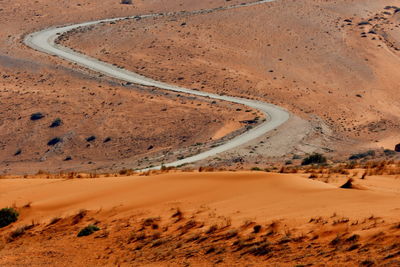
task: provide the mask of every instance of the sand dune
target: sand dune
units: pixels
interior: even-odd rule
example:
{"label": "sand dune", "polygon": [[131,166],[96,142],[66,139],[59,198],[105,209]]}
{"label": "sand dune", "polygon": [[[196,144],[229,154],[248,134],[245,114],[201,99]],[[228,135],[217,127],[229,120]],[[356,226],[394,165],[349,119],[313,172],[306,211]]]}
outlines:
{"label": "sand dune", "polygon": [[[130,266],[210,266],[217,264],[224,266],[258,266],[267,264],[273,266],[292,266],[296,264],[323,266],[349,266],[375,264],[389,266],[399,263],[398,243],[400,210],[395,203],[400,203],[399,180],[394,177],[369,177],[364,181],[357,179],[356,183],[361,184],[364,190],[340,189],[336,186],[308,179],[298,174],[287,175],[259,172],[239,172],[204,173],[193,172],[189,173],[170,173],[157,175],[88,179],[0,179],[0,206],[16,205],[21,215],[17,222],[0,230],[0,265],[9,266],[29,265],[40,266],[47,264],[62,266],[109,266],[113,265]],[[77,237],[77,233],[88,224],[95,224],[100,230],[89,237]],[[257,226],[261,232],[254,232]]]}
{"label": "sand dune", "polygon": [[218,213],[227,216],[231,216],[238,212],[234,219],[240,221],[247,217],[253,217],[259,219],[294,218],[307,220],[315,214],[322,215],[329,215],[335,212],[348,216],[357,217],[373,215],[389,217],[394,217],[400,213],[393,208],[393,203],[400,200],[399,194],[367,190],[348,190],[340,189],[332,185],[304,178],[299,175],[287,175],[245,172],[241,173],[199,173],[175,173],[152,176],[139,176],[119,178],[82,179],[60,180],[42,179],[26,180],[21,179],[9,180],[0,180],[0,206],[8,206],[14,204],[20,207],[31,202],[31,210],[36,211],[25,219],[47,219],[57,216],[69,215],[81,209],[97,210],[116,208],[129,211],[148,209],[160,212],[166,208],[180,207],[187,209],[194,210],[204,205],[217,209]]}

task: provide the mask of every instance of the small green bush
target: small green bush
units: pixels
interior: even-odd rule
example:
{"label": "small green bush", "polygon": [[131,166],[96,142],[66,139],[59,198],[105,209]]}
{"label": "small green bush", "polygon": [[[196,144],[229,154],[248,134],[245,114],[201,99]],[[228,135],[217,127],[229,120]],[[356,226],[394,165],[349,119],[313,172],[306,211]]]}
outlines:
{"label": "small green bush", "polygon": [[5,227],[14,222],[17,221],[19,214],[15,209],[11,208],[4,208],[0,210],[0,228]]}
{"label": "small green bush", "polygon": [[100,228],[94,225],[89,225],[85,227],[86,228],[81,229],[77,236],[79,237],[86,236],[93,234],[95,232],[100,230]]}
{"label": "small green bush", "polygon": [[327,162],[327,160],[323,155],[318,153],[315,153],[303,159],[302,164],[302,165],[319,164],[323,164]]}

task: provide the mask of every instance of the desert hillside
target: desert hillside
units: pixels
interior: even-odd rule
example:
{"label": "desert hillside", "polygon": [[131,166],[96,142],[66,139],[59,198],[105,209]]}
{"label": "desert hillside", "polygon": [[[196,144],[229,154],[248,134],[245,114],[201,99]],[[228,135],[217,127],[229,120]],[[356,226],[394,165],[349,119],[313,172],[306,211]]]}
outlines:
{"label": "desert hillside", "polygon": [[[178,159],[209,149],[221,138],[225,140],[244,132],[247,128],[246,123],[261,115],[244,107],[141,87],[105,77],[57,58],[35,51],[22,43],[25,34],[51,26],[106,18],[156,13],[165,15],[154,18],[125,20],[81,29],[61,36],[59,42],[78,51],[158,80],[198,90],[262,100],[286,108],[292,115],[288,123],[261,138],[241,147],[198,164],[237,168],[263,164],[267,162],[282,162],[314,152],[329,153],[331,158],[342,160],[353,154],[370,150],[393,149],[397,143],[398,115],[399,56],[398,31],[399,13],[391,1],[293,1],[285,0],[222,11],[218,7],[238,4],[239,1],[215,1],[211,3],[195,1],[136,1],[132,6],[109,0],[104,2],[101,7],[89,1],[72,1],[60,3],[43,0],[30,5],[23,1],[15,1],[4,4],[0,10],[5,30],[0,33],[4,45],[0,48],[2,104],[5,108],[1,116],[0,163],[4,173],[35,173],[39,171],[113,171],[125,168],[143,168]],[[39,112],[45,118],[33,122],[29,117]],[[212,11],[199,14],[191,11],[204,9]],[[49,127],[56,121],[61,126]]]}
{"label": "desert hillside", "polygon": [[[0,51],[0,86],[2,111],[0,113],[0,161],[1,173],[36,173],[40,171],[97,171],[119,170],[124,168],[145,167],[165,161],[171,161],[199,149],[203,150],[213,145],[215,141],[225,136],[228,138],[244,131],[246,126],[242,121],[251,120],[260,115],[244,107],[197,98],[182,94],[166,93],[123,83],[72,65],[62,60],[37,52],[23,44],[23,39],[26,34],[51,26],[96,19],[170,10],[177,10],[190,7],[196,9],[221,4],[225,1],[217,1],[212,4],[206,4],[183,1],[164,1],[161,6],[158,1],[139,1],[134,5],[123,5],[116,1],[103,1],[101,6],[91,1],[68,1],[58,2],[43,0],[33,3],[22,1],[1,1],[0,10],[0,19],[3,29],[0,33],[1,46]],[[39,114],[38,120],[31,120],[32,114]]]}
{"label": "desert hillside", "polygon": [[[307,145],[316,147],[321,151],[332,151],[340,155],[351,154],[347,146],[352,145],[353,151],[378,148],[393,149],[398,142],[399,114],[398,87],[400,83],[399,52],[399,13],[395,5],[399,1],[366,1],[362,0],[320,1],[298,1],[284,0],[245,8],[201,14],[174,14],[164,17],[137,20],[131,19],[80,30],[61,37],[61,43],[67,46],[158,80],[207,91],[254,98],[283,106],[296,115],[311,122],[317,137],[313,135],[302,144],[294,147],[292,151],[308,152]],[[258,154],[266,155],[262,149]]]}

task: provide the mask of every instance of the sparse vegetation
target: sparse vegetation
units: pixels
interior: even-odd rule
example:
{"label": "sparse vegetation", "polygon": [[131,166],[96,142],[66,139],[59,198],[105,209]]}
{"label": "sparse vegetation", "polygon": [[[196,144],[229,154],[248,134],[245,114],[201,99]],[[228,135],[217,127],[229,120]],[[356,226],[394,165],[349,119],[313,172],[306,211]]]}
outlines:
{"label": "sparse vegetation", "polygon": [[131,169],[123,169],[119,171],[119,173],[120,175],[129,176],[133,175],[135,172]]}
{"label": "sparse vegetation", "polygon": [[63,219],[59,217],[55,217],[50,221],[49,225],[53,225],[57,223]]}
{"label": "sparse vegetation", "polygon": [[350,160],[355,160],[365,158],[369,156],[373,157],[374,155],[375,157],[375,151],[371,150],[368,151],[363,153],[361,153],[355,154],[350,156],[349,159]]}
{"label": "sparse vegetation", "polygon": [[303,159],[302,164],[302,165],[319,164],[323,164],[327,162],[327,160],[322,154],[316,153],[315,153]]}
{"label": "sparse vegetation", "polygon": [[253,233],[259,233],[261,231],[262,227],[261,225],[255,225],[253,228]]}
{"label": "sparse vegetation", "polygon": [[95,225],[89,225],[84,228],[80,230],[77,236],[79,237],[88,236],[94,233],[95,232],[100,230],[100,228]]}
{"label": "sparse vegetation", "polygon": [[267,254],[271,252],[270,244],[267,242],[261,242],[263,243],[253,245],[247,252],[255,256],[262,256]]}
{"label": "sparse vegetation", "polygon": [[19,214],[14,208],[4,208],[0,210],[0,228],[1,228],[5,227],[18,220]]}
{"label": "sparse vegetation", "polygon": [[176,219],[176,223],[177,222],[183,219],[183,215],[182,211],[178,208],[177,207],[176,212],[172,215],[173,216],[171,217]]}
{"label": "sparse vegetation", "polygon": [[83,209],[79,211],[73,218],[73,224],[77,224],[78,223],[87,215],[87,211]]}
{"label": "sparse vegetation", "polygon": [[388,149],[386,149],[383,151],[386,156],[390,157],[396,155],[396,151]]}
{"label": "sparse vegetation", "polygon": [[10,242],[25,234],[26,231],[33,228],[35,225],[32,223],[31,225],[27,225],[20,227],[19,227],[10,233],[8,240]]}

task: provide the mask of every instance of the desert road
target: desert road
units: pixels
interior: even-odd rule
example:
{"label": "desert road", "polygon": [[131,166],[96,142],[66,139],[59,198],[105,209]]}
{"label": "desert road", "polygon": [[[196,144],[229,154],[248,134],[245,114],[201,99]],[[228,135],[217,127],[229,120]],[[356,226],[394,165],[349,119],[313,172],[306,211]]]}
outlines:
{"label": "desert road", "polygon": [[[264,113],[267,119],[259,125],[232,139],[220,145],[195,155],[163,165],[167,167],[173,167],[196,162],[240,146],[260,137],[265,134],[275,129],[284,123],[289,119],[290,115],[287,111],[282,108],[275,105],[259,101],[204,92],[185,88],[160,82],[112,65],[99,60],[74,51],[66,47],[56,44],[56,39],[61,35],[77,28],[126,19],[142,19],[150,17],[158,17],[167,16],[175,14],[200,14],[231,9],[240,8],[262,4],[275,1],[276,0],[263,0],[246,4],[242,4],[197,11],[158,14],[150,14],[137,16],[106,19],[65,26],[53,27],[27,35],[25,39],[25,44],[34,49],[48,54],[57,56],[66,60],[77,64],[86,68],[120,80],[141,85],[155,87],[163,90],[167,90],[177,92],[224,101],[245,105],[251,108],[256,109]],[[142,170],[159,169],[161,166]]]}

